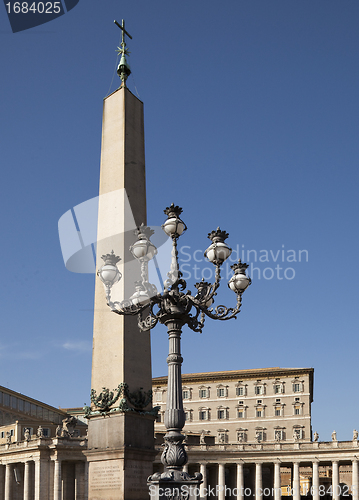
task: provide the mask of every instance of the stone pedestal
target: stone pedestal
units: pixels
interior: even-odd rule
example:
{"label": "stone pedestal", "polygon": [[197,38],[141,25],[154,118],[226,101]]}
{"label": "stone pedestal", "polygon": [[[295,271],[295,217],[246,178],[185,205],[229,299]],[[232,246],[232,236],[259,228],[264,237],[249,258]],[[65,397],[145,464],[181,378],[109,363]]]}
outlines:
{"label": "stone pedestal", "polygon": [[143,415],[132,412],[113,414],[109,417],[91,417],[89,421],[89,434],[88,449],[86,453],[89,466],[89,493],[88,500],[134,500],[149,499],[149,490],[147,484],[147,479],[152,473],[152,464],[155,455],[154,446],[153,425],[154,417],[150,415]]}

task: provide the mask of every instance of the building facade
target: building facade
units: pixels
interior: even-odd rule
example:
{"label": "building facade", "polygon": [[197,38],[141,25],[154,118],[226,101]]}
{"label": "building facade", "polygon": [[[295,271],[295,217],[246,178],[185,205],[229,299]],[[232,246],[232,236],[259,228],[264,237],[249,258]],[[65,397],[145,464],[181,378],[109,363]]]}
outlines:
{"label": "building facade", "polygon": [[[202,436],[214,436],[217,444],[277,442],[310,442],[312,438],[311,419],[311,404],[313,400],[313,368],[290,369],[286,368],[259,369],[187,374],[182,375],[184,409],[186,416],[186,422],[184,430],[186,434],[202,434]],[[157,432],[164,431],[164,413],[166,405],[167,377],[153,378],[153,404],[160,407],[158,419],[155,426]]]}
{"label": "building facade", "polygon": [[87,425],[75,418],[69,413],[0,386],[0,500],[87,500],[87,464],[84,451],[87,447]]}

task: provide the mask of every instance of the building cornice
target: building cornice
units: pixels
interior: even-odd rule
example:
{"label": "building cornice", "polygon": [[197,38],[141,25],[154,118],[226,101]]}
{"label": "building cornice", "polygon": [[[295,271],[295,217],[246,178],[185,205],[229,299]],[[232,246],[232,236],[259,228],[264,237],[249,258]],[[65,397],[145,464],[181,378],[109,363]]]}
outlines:
{"label": "building cornice", "polygon": [[[184,384],[192,383],[196,383],[226,381],[235,381],[249,379],[255,379],[259,380],[287,377],[294,377],[308,374],[310,376],[311,384],[311,390],[313,380],[314,368],[286,368],[275,367],[271,368],[263,368],[247,370],[220,371],[216,372],[208,372],[198,373],[182,374],[182,380]],[[154,387],[167,385],[167,376],[163,377],[156,377],[152,379]]]}

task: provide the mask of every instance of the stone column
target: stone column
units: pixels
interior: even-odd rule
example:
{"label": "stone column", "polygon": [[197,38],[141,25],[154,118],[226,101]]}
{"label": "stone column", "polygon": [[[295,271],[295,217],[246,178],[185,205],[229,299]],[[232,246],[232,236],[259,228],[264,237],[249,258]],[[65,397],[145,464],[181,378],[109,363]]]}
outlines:
{"label": "stone column", "polygon": [[3,500],[4,498],[5,479],[5,467],[4,465],[0,465],[0,500]]}
{"label": "stone column", "polygon": [[12,477],[13,470],[13,465],[11,464],[6,464],[5,479],[5,495],[4,500],[11,500],[12,484],[13,475]]}
{"label": "stone column", "polygon": [[338,461],[333,461],[332,464],[332,499],[335,500],[339,500],[340,493],[339,478],[339,465]]}
{"label": "stone column", "polygon": [[75,465],[75,500],[86,500],[85,489],[85,466],[86,466],[85,462],[77,462]]}
{"label": "stone column", "polygon": [[281,498],[281,484],[280,467],[280,463],[275,461],[274,466],[274,500],[280,500]]}
{"label": "stone column", "polygon": [[359,494],[358,487],[359,489],[358,470],[358,460],[353,460],[352,463],[352,500],[359,500]]}
{"label": "stone column", "polygon": [[89,488],[88,482],[89,484],[88,477],[89,466],[88,462],[85,462],[84,475],[84,484],[85,496],[85,500],[87,500],[88,496],[87,497],[88,491],[88,486]]}
{"label": "stone column", "polygon": [[62,482],[61,465],[61,461],[57,459],[54,462],[54,500],[62,500]]}
{"label": "stone column", "polygon": [[262,477],[262,464],[260,463],[256,463],[255,476],[255,500],[262,500],[263,496]]}
{"label": "stone column", "polygon": [[225,464],[218,464],[218,485],[219,487],[218,500],[225,500]]}
{"label": "stone column", "polygon": [[207,471],[206,464],[202,464],[201,462],[200,467],[200,473],[202,474],[203,480],[202,484],[200,486],[200,498],[201,500],[205,498],[207,498]]}
{"label": "stone column", "polygon": [[318,462],[313,462],[312,465],[312,500],[320,500],[319,491],[319,466]]}
{"label": "stone column", "polygon": [[243,463],[238,463],[237,466],[237,479],[236,483],[237,493],[237,500],[243,500],[244,498],[244,480]]}
{"label": "stone column", "polygon": [[49,461],[41,459],[37,459],[35,462],[35,493],[34,500],[48,500],[50,495],[49,494]]}
{"label": "stone column", "polygon": [[293,466],[293,478],[292,482],[293,496],[293,500],[300,500],[300,487],[299,468],[299,463],[294,461]]}
{"label": "stone column", "polygon": [[32,495],[31,494],[31,463],[30,461],[26,461],[24,465],[24,500],[31,500]]}

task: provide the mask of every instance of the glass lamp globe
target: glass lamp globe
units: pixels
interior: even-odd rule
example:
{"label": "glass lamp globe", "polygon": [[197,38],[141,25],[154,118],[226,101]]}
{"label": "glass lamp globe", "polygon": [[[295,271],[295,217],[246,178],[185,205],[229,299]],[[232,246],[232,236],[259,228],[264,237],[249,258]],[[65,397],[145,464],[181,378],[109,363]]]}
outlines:
{"label": "glass lamp globe", "polygon": [[146,237],[142,237],[142,238],[135,242],[130,248],[131,253],[136,259],[150,261],[157,253],[157,249]]}
{"label": "glass lamp globe", "polygon": [[141,283],[142,282],[136,282],[136,286],[135,287],[136,291],[134,293],[130,298],[130,302],[135,306],[144,306],[150,303],[150,298],[147,292]]}
{"label": "glass lamp globe", "polygon": [[222,264],[230,255],[232,251],[227,245],[225,242],[217,242],[219,243],[214,243],[208,247],[204,254],[207,259],[211,262],[215,264]]}
{"label": "glass lamp globe", "polygon": [[112,253],[110,254],[103,255],[101,258],[105,261],[103,266],[98,270],[97,274],[106,287],[111,287],[121,279],[122,275],[118,269],[116,264],[121,260],[120,257],[116,256],[112,250]]}
{"label": "glass lamp globe", "polygon": [[168,236],[178,238],[187,228],[184,222],[180,219],[180,215],[182,212],[182,207],[176,206],[172,203],[171,205],[164,210],[164,212],[168,217],[162,226],[162,228]]}
{"label": "glass lamp globe", "polygon": [[245,272],[248,267],[248,265],[244,263],[243,264],[239,258],[239,262],[230,267],[234,270],[234,275],[230,279],[228,285],[230,289],[236,293],[243,293],[250,284],[251,282],[250,278],[246,276]]}
{"label": "glass lamp globe", "polygon": [[185,227],[184,223],[180,219],[176,217],[172,217],[172,218],[167,219],[163,225],[162,224],[162,228],[164,231],[168,236],[172,236],[176,235],[179,236],[184,232],[185,228]]}
{"label": "glass lamp globe", "polygon": [[208,234],[208,238],[213,242],[207,249],[203,255],[211,262],[216,265],[221,265],[230,255],[232,251],[225,242],[225,239],[229,236],[227,232],[222,230],[218,227],[216,231],[212,231],[212,232]]}

